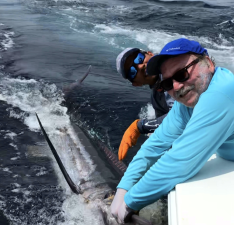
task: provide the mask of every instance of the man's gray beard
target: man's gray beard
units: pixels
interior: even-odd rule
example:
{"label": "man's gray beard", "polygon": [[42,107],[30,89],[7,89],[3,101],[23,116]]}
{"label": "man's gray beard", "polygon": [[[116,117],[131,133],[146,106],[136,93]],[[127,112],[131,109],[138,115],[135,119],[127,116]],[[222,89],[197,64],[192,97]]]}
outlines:
{"label": "man's gray beard", "polygon": [[[197,83],[197,91],[198,95],[196,97],[195,101],[194,101],[192,106],[188,106],[184,104],[185,106],[190,108],[194,108],[197,103],[199,100],[201,94],[206,91],[208,87],[213,76],[214,75],[210,72],[206,74],[205,74],[202,72],[199,73],[201,79],[199,83]],[[177,99],[179,100],[181,95],[183,95],[187,92],[195,88],[195,85],[190,85],[192,86],[188,86],[182,89],[181,89],[175,93],[175,99]],[[181,103],[183,104],[182,101]]]}
{"label": "man's gray beard", "polygon": [[195,85],[190,85],[192,86],[183,87],[185,88],[178,90],[180,91],[175,92],[175,98],[177,99],[182,98],[179,96],[183,95],[182,96],[187,92],[193,89],[194,89]]}

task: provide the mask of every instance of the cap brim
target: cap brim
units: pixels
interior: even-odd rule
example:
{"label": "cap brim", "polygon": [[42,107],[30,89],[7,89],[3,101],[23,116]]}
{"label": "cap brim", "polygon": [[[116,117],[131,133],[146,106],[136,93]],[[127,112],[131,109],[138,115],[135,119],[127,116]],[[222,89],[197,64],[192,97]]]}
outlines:
{"label": "cap brim", "polygon": [[152,75],[156,75],[160,73],[160,65],[162,61],[163,58],[165,58],[165,55],[156,55],[152,57],[147,64],[147,75],[152,76]]}
{"label": "cap brim", "polygon": [[162,63],[168,58],[179,55],[184,54],[189,52],[187,51],[183,51],[179,50],[181,51],[174,51],[167,54],[162,54],[156,55],[151,58],[147,64],[147,73],[149,76],[156,75],[160,73],[161,73],[160,68]]}

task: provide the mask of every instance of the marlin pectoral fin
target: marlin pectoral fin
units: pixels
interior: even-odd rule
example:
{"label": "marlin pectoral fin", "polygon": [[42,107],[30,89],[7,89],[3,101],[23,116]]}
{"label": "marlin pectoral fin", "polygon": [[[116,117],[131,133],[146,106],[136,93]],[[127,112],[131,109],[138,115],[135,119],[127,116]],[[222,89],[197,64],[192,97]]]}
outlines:
{"label": "marlin pectoral fin", "polygon": [[63,91],[65,95],[65,99],[72,91],[72,90],[78,86],[80,86],[86,77],[87,77],[91,70],[92,66],[90,65],[88,68],[88,69],[81,79],[79,80],[77,80],[69,85],[70,86],[63,87]]}
{"label": "marlin pectoral fin", "polygon": [[91,70],[92,66],[90,64],[86,73],[84,75],[79,81],[77,79],[77,81],[80,85],[86,77],[87,77]]}
{"label": "marlin pectoral fin", "polygon": [[36,116],[41,129],[46,140],[55,158],[64,177],[71,189],[75,194],[81,194],[80,190],[79,189],[74,183],[67,172],[58,154],[45,131],[37,114],[36,112]]}

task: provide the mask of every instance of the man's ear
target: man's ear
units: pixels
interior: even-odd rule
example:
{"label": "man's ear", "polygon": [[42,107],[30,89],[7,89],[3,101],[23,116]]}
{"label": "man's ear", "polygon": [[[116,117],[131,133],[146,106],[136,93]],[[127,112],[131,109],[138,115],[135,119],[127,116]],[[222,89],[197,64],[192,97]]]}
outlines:
{"label": "man's ear", "polygon": [[147,54],[151,56],[155,56],[154,55],[151,51],[147,51]]}
{"label": "man's ear", "polygon": [[206,60],[208,61],[208,68],[213,72],[215,69],[215,67],[210,57],[206,56]]}
{"label": "man's ear", "polygon": [[142,86],[142,84],[136,82],[132,82],[132,86]]}

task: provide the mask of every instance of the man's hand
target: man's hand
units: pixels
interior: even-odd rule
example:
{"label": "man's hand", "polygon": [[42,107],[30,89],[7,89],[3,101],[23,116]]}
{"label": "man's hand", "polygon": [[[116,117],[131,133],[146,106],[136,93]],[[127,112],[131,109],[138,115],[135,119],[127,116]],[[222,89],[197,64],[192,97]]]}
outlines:
{"label": "man's hand", "polygon": [[131,222],[132,216],[134,214],[139,214],[139,211],[135,211],[129,208],[124,201],[123,202],[118,211],[118,221],[121,225],[122,224],[126,223]]}
{"label": "man's hand", "polygon": [[118,223],[122,224],[130,221],[133,214],[138,214],[138,211],[135,211],[131,209],[126,205],[124,201],[124,197],[127,192],[126,190],[118,188],[113,201],[111,205],[111,212],[112,214],[118,222]]}
{"label": "man's hand", "polygon": [[137,119],[131,124],[125,132],[123,136],[122,141],[121,141],[118,154],[119,160],[123,160],[126,156],[129,148],[135,145],[140,135],[140,132],[137,126],[139,119]]}
{"label": "man's hand", "polygon": [[124,201],[124,197],[127,192],[126,190],[118,188],[114,197],[114,199],[111,205],[111,213],[117,220],[118,215],[118,211],[120,207]]}

